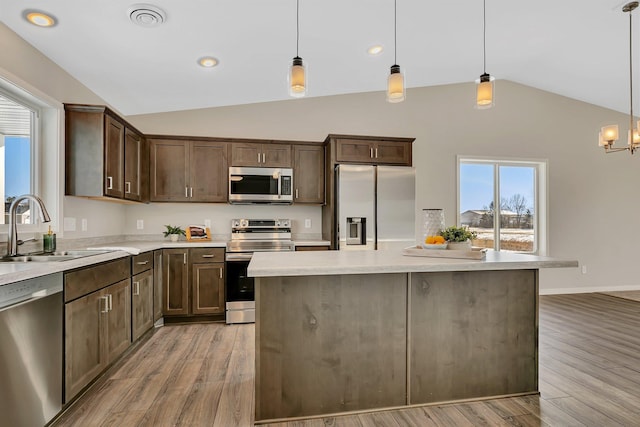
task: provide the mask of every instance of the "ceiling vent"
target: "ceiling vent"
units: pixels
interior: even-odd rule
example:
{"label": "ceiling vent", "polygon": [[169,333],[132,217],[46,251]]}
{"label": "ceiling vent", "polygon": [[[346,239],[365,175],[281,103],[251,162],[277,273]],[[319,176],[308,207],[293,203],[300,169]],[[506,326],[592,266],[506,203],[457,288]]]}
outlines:
{"label": "ceiling vent", "polygon": [[135,24],[145,27],[153,27],[158,26],[165,22],[166,18],[165,12],[161,9],[155,6],[148,4],[137,4],[132,6],[128,9],[130,20]]}

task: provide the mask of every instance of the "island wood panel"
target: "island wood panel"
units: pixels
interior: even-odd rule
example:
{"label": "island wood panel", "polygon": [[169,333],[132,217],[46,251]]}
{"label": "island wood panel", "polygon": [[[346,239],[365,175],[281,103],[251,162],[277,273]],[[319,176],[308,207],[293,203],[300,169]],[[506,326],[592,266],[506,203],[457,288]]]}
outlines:
{"label": "island wood panel", "polygon": [[256,420],[303,416],[402,405],[406,404],[406,328],[407,274],[382,274],[372,275],[319,276],[256,278]]}
{"label": "island wood panel", "polygon": [[410,404],[423,403],[512,394],[538,391],[537,326],[538,293],[537,270],[507,270],[503,271],[416,273],[411,274],[410,317]]}

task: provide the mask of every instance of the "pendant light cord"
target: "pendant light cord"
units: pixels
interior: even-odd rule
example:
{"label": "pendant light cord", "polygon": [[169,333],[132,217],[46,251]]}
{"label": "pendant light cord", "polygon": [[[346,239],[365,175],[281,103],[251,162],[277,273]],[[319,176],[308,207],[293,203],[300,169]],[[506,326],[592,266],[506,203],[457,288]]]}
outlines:
{"label": "pendant light cord", "polygon": [[397,64],[397,0],[394,0],[394,64]]}
{"label": "pendant light cord", "polygon": [[632,61],[633,63],[632,56],[632,10],[629,13],[629,55],[630,59],[629,64],[629,69],[630,91],[630,126],[631,140],[631,144],[633,144],[633,121],[634,117],[633,112],[633,70]]}
{"label": "pendant light cord", "polygon": [[483,73],[486,74],[486,0],[483,0]]}
{"label": "pendant light cord", "polygon": [[297,1],[296,14],[296,57],[299,57],[299,0],[295,0]]}

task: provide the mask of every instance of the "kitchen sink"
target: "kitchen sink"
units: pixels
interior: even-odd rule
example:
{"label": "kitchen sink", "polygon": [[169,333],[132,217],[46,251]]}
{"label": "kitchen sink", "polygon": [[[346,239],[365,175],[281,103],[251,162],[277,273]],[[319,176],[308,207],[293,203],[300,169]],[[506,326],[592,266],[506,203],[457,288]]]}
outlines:
{"label": "kitchen sink", "polygon": [[31,262],[55,262],[64,261],[112,252],[108,250],[70,250],[68,251],[62,251],[50,253],[36,253],[25,255],[20,255],[12,257],[6,257],[0,258],[0,262],[20,263]]}

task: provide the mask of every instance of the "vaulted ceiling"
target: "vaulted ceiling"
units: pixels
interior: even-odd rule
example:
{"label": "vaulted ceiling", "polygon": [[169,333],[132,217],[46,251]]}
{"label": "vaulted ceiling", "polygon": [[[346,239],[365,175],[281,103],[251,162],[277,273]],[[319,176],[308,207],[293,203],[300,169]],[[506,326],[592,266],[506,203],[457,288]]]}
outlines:
{"label": "vaulted ceiling", "polygon": [[[296,52],[296,0],[149,0],[167,14],[164,24],[150,28],[132,24],[128,11],[136,2],[129,0],[89,1],[0,0],[0,18],[6,25],[125,115],[274,101],[289,99],[286,83],[287,70]],[[628,16],[620,10],[625,3],[617,0],[539,0],[531,3],[518,0],[486,0],[486,71],[497,78],[496,103],[500,96],[499,79],[506,79],[626,113],[629,105]],[[390,66],[394,63],[394,0],[300,0],[300,28],[299,53],[308,67],[308,97],[379,91],[382,103]],[[397,0],[397,62],[405,73],[408,88],[474,81],[483,71],[483,0]],[[28,23],[22,16],[25,9],[39,9],[54,15],[58,22],[53,28],[39,28]],[[636,87],[640,89],[639,8],[634,14]],[[218,67],[200,68],[197,59],[209,55],[219,59]],[[367,53],[368,47],[380,44],[385,50],[375,57]]]}

